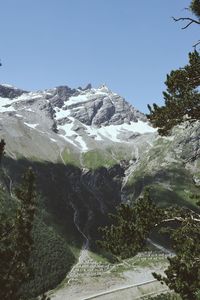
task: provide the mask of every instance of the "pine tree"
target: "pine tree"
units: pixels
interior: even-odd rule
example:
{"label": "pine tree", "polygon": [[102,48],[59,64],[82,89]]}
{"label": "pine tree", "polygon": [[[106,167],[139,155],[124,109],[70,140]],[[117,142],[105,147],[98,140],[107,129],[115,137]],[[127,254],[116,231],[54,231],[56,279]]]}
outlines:
{"label": "pine tree", "polygon": [[[189,63],[184,67],[177,70],[173,71],[168,75],[165,83],[167,88],[163,95],[165,103],[162,107],[154,103],[153,106],[148,105],[149,110],[150,112],[147,116],[153,126],[157,128],[160,135],[168,135],[171,131],[174,126],[180,124],[185,121],[200,120],[200,95],[199,91],[200,81],[200,56],[196,50],[189,54]],[[187,23],[182,29],[186,29],[193,24],[200,25],[200,0],[192,0],[189,6],[188,10],[191,11],[195,18],[188,17],[172,18],[177,22],[182,21]],[[199,40],[194,46],[195,49],[200,44]]]}
{"label": "pine tree", "polygon": [[118,208],[116,214],[111,214],[112,225],[99,229],[102,233],[102,240],[98,241],[98,245],[105,249],[109,251],[113,254],[123,258],[134,256],[137,252],[142,250],[145,245],[146,238],[148,238],[150,231],[161,218],[161,211],[152,201],[149,195],[149,191],[146,190],[143,197],[139,198],[132,207],[126,204],[121,204]]}
{"label": "pine tree", "polygon": [[177,255],[171,258],[168,258],[169,262],[169,265],[165,272],[166,277],[159,274],[153,273],[154,277],[160,281],[168,285],[168,287],[178,293],[184,299],[196,300],[198,298],[197,294],[200,289],[200,230],[200,221],[195,221],[190,216],[184,220],[179,228],[173,232],[172,236],[174,248],[176,254]]}
{"label": "pine tree", "polygon": [[18,202],[18,206],[15,219],[11,220],[4,216],[0,218],[0,285],[0,299],[9,300],[17,300],[21,299],[20,292],[21,285],[30,277],[31,271],[28,266],[31,251],[33,242],[31,233],[32,231],[33,223],[35,212],[35,177],[32,169],[28,169],[28,170],[23,177],[23,181],[20,187],[16,188],[16,195]]}
{"label": "pine tree", "polygon": [[170,134],[172,128],[176,125],[180,124],[185,121],[193,122],[195,120],[200,120],[200,94],[198,88],[200,85],[200,57],[199,52],[195,51],[189,54],[189,64],[183,68],[171,72],[170,75],[167,75],[167,79],[165,83],[167,87],[167,89],[163,94],[165,102],[165,105],[160,107],[154,103],[152,108],[149,104],[148,107],[151,112],[147,116],[153,126],[157,128],[160,135],[166,135]]}

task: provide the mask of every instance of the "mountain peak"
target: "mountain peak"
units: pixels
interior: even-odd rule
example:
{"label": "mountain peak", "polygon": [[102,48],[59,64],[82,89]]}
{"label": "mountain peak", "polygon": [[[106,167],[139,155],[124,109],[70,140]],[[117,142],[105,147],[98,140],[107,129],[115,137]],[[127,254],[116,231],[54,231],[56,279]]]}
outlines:
{"label": "mountain peak", "polygon": [[17,88],[11,85],[7,84],[3,83],[5,84],[0,84],[0,97],[4,98],[8,98],[12,99],[20,96],[24,93],[28,93],[27,91],[20,89]]}
{"label": "mountain peak", "polygon": [[42,91],[32,92],[28,92],[7,86],[0,85],[0,111],[2,114],[2,119],[1,123],[4,128],[6,124],[14,124],[10,130],[9,134],[14,134],[14,136],[21,136],[22,140],[27,138],[26,133],[28,129],[33,134],[36,140],[44,141],[50,139],[50,143],[54,142],[64,144],[74,148],[78,151],[83,152],[96,148],[115,143],[120,143],[120,144],[133,142],[136,137],[148,133],[152,133],[155,131],[148,123],[145,115],[138,111],[121,96],[113,92],[104,84],[97,88],[92,88],[90,84],[83,89],[73,89],[67,86],[60,86],[55,88]]}
{"label": "mountain peak", "polygon": [[100,92],[110,93],[111,91],[105,83],[101,85],[100,85],[97,90],[102,91]]}

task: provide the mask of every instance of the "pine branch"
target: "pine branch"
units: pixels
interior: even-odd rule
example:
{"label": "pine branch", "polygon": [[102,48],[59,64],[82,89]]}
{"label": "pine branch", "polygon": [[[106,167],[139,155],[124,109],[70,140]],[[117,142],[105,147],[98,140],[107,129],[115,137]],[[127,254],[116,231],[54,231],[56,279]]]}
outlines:
{"label": "pine branch", "polygon": [[188,21],[188,24],[183,27],[182,28],[182,29],[186,29],[187,28],[192,24],[194,23],[200,25],[200,21],[198,21],[198,20],[187,17],[182,17],[178,18],[172,17],[175,22],[184,21]]}
{"label": "pine branch", "polygon": [[196,49],[197,46],[200,45],[200,40],[192,46]]}
{"label": "pine branch", "polygon": [[[162,223],[166,223],[174,221],[184,222],[189,218],[185,217],[187,218],[179,217],[172,217],[174,218],[170,218],[162,220],[160,223],[155,224],[155,228],[156,227],[162,224]],[[193,220],[191,221],[200,222],[200,219],[194,218],[191,214],[190,218]]]}

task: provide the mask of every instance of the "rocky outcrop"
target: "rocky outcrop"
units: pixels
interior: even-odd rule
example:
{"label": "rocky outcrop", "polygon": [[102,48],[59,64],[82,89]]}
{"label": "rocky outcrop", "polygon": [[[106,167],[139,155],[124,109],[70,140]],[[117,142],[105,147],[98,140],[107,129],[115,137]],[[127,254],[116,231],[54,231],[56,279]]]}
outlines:
{"label": "rocky outcrop", "polygon": [[68,100],[70,96],[74,95],[76,92],[76,90],[74,89],[72,89],[67,86],[60,86],[52,90],[48,90],[48,93],[47,98],[51,103],[53,107],[57,107],[59,108],[63,107],[64,103]]}
{"label": "rocky outcrop", "polygon": [[25,93],[29,93],[28,92],[20,89],[18,89],[12,86],[8,85],[0,85],[0,97],[4,98],[8,98],[13,99],[20,96]]}
{"label": "rocky outcrop", "polygon": [[147,120],[144,114],[141,113],[135,109],[127,102],[120,96],[113,93],[108,89],[104,89],[100,88],[95,90],[90,89],[80,93],[79,95],[84,95],[88,98],[82,103],[76,103],[69,106],[71,116],[77,119],[81,122],[87,125],[101,126],[114,125],[119,125],[125,123],[129,124],[131,121],[136,122],[139,120],[146,122]]}

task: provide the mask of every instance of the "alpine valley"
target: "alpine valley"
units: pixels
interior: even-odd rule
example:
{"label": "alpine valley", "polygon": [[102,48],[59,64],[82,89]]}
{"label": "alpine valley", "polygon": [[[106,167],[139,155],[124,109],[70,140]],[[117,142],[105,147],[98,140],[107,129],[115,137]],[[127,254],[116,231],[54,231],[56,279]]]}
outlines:
{"label": "alpine valley", "polygon": [[[2,83],[0,87],[0,137],[6,141],[6,151],[3,161],[3,171],[0,178],[1,187],[0,202],[1,209],[12,213],[15,207],[13,193],[15,186],[21,181],[21,176],[27,167],[32,166],[36,176],[38,209],[33,231],[34,247],[30,263],[37,275],[23,286],[24,295],[31,299],[46,291],[55,288],[64,278],[66,287],[75,271],[80,269],[83,261],[92,259],[98,261],[101,256],[95,242],[100,236],[98,228],[108,223],[108,214],[114,211],[121,202],[132,203],[142,194],[145,187],[149,185],[152,198],[159,206],[168,206],[174,204],[196,210],[198,209],[191,195],[196,193],[200,180],[200,122],[195,122],[191,124],[185,123],[174,128],[171,135],[167,137],[161,137],[148,121],[145,115],[137,110],[122,97],[112,91],[105,85],[95,89],[89,84],[84,88],[73,89],[67,86],[61,86],[43,91],[29,92]],[[70,299],[80,299],[77,295],[72,295]],[[160,245],[162,241],[155,239],[155,243]],[[60,297],[54,299],[69,299]],[[89,258],[89,249],[91,253]]]}

